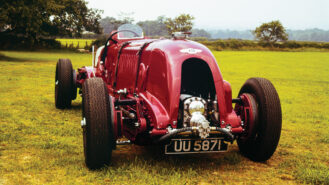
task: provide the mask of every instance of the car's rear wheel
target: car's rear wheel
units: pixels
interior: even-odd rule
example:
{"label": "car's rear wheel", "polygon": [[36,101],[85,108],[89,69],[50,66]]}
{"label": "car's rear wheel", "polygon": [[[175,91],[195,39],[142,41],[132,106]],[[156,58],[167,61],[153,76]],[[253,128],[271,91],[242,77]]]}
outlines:
{"label": "car's rear wheel", "polygon": [[59,59],[56,66],[55,83],[55,104],[56,108],[62,109],[71,107],[71,101],[76,98],[77,90],[76,86],[75,85],[75,72],[72,68],[71,60],[67,59]]}
{"label": "car's rear wheel", "polygon": [[82,123],[85,160],[86,166],[90,169],[98,169],[106,165],[109,165],[111,161],[112,150],[114,146],[114,139],[112,125],[112,112],[110,104],[110,97],[106,86],[104,82],[101,78],[92,78],[86,80],[83,85],[82,91],[83,105],[83,111],[82,109],[83,118]]}
{"label": "car's rear wheel", "polygon": [[240,150],[242,154],[254,161],[266,161],[272,156],[276,149],[280,138],[282,123],[282,118],[281,107],[279,97],[275,88],[272,83],[268,80],[263,78],[249,78],[242,87],[239,93],[239,97],[244,96],[248,98],[250,103],[249,103],[253,113],[254,118],[250,118],[255,122],[249,123],[253,128],[248,128],[247,131],[252,132],[238,138],[237,142]]}

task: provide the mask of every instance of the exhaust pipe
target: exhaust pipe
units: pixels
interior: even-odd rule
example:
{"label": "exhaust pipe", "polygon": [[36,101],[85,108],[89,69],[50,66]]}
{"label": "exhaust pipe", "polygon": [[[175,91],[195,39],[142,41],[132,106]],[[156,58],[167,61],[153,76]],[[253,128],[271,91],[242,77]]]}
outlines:
{"label": "exhaust pipe", "polygon": [[[198,127],[186,127],[184,128],[176,129],[165,135],[159,138],[155,143],[159,143],[167,141],[173,138],[183,132],[198,130],[200,128]],[[224,128],[215,127],[211,127],[209,128],[213,131],[218,131],[222,133],[227,137],[228,141],[233,142],[234,138],[234,135],[228,130],[230,129]]]}

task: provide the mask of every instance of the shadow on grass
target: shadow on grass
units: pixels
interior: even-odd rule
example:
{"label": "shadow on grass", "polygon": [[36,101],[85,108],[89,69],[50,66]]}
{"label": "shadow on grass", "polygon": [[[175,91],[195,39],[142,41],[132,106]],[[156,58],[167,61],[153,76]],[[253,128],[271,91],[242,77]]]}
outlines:
{"label": "shadow on grass", "polygon": [[[40,63],[51,62],[55,61],[51,58],[27,58],[23,56],[20,58],[13,57],[7,56],[1,53],[0,54],[0,63],[3,62],[27,62]],[[18,53],[17,56],[20,56]]]}
{"label": "shadow on grass", "polygon": [[78,102],[74,102],[74,104],[72,101],[71,108],[69,109],[76,110],[82,110],[82,102],[76,103]]}
{"label": "shadow on grass", "polygon": [[0,62],[10,61],[11,62],[22,62],[29,61],[29,59],[25,58],[21,58],[9,57],[1,53],[0,54]]}
{"label": "shadow on grass", "polygon": [[231,149],[227,152],[221,153],[197,154],[173,155],[164,155],[164,146],[149,146],[145,147],[130,145],[125,146],[119,146],[118,150],[113,151],[111,168],[119,168],[123,166],[128,166],[132,165],[143,166],[146,168],[150,167],[163,168],[168,170],[179,169],[184,171],[189,169],[210,170],[219,168],[224,165],[232,165],[232,167],[241,165],[239,164],[245,159],[239,152],[236,148]]}

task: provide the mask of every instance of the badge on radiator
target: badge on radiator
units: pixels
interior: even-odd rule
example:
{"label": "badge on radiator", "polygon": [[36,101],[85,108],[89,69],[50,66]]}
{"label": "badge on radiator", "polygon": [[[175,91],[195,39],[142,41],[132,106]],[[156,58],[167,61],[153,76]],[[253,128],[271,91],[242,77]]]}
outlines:
{"label": "badge on radiator", "polygon": [[192,54],[196,54],[202,52],[202,50],[198,49],[191,48],[187,48],[185,49],[181,49],[180,52],[185,53]]}

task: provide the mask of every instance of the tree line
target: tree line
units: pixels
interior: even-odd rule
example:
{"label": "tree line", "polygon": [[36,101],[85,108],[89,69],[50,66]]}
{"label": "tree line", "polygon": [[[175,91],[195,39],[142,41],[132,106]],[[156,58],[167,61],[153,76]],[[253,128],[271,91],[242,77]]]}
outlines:
{"label": "tree line", "polygon": [[[107,35],[112,31],[116,29],[122,24],[135,22],[131,14],[125,14],[119,15],[119,18],[109,17],[101,18],[102,10],[88,8],[87,3],[83,0],[22,0],[0,0],[0,37],[1,43],[0,48],[4,48],[11,46],[14,48],[21,43],[21,48],[32,48],[38,46],[56,45],[55,37],[72,37],[76,38],[87,37],[97,37],[101,35]],[[189,14],[181,14],[173,18],[162,16],[157,17],[155,20],[148,20],[136,22],[144,31],[146,35],[152,37],[167,36],[175,32],[192,32],[191,37],[195,37],[207,39],[218,38],[222,38],[228,32],[218,31],[207,31],[203,29],[198,29],[193,27],[193,21],[195,18]],[[329,31],[325,31],[316,29],[303,31],[296,31],[286,30],[280,22],[276,20],[261,25],[254,30],[242,33],[237,31],[230,32],[228,38],[244,38],[257,39],[258,41],[272,44],[278,41],[285,41],[289,39],[296,40],[306,40],[329,41]]]}
{"label": "tree line", "polygon": [[101,18],[101,10],[93,9],[88,8],[86,2],[83,0],[46,0],[48,1],[40,0],[9,0],[11,1],[1,0],[0,13],[0,33],[5,34],[14,34],[19,35],[35,40],[41,37],[64,36],[81,36],[83,31],[89,31],[100,34],[101,30],[99,22]]}
{"label": "tree line", "polygon": [[[206,30],[202,29],[193,28],[193,23],[194,17],[189,14],[181,14],[175,18],[171,18],[164,16],[159,16],[154,20],[150,20],[140,21],[135,24],[139,25],[143,30],[145,35],[153,37],[163,36],[167,36],[175,32],[185,32],[190,31],[192,32],[191,37],[204,37],[210,39],[211,36]],[[117,29],[120,25],[128,23],[132,23],[135,21],[132,17],[122,14],[124,15],[119,15],[119,18],[110,17],[106,17],[100,20],[100,25],[103,29],[103,34],[107,35],[108,34]]]}
{"label": "tree line", "polygon": [[[240,31],[236,30],[210,29],[209,30],[194,28],[192,27],[191,31],[192,33],[191,37],[198,37],[203,38],[207,40],[216,39],[234,39],[253,40],[257,39],[255,34],[255,30],[244,30]],[[141,26],[146,36],[168,36],[168,32],[171,33],[167,29],[166,23],[170,22],[173,25],[174,20],[181,20],[188,16],[194,17],[188,14],[182,14],[173,19],[162,16],[157,17],[155,20],[150,20],[140,21],[135,24]],[[288,40],[303,41],[329,42],[329,31],[318,29],[314,28],[316,29],[296,30],[285,29],[285,33],[287,33]],[[108,34],[122,24],[127,23],[134,23],[134,18],[127,16],[120,16],[119,20],[113,17],[107,17],[100,20],[100,25],[103,30],[103,34]],[[194,19],[189,19],[190,23],[194,24],[190,21]],[[190,28],[185,29],[189,30]]]}
{"label": "tree line", "polygon": [[[329,42],[329,30],[325,30],[314,28],[315,29],[295,30],[287,29],[286,31],[288,35],[288,40],[303,41],[308,41],[325,42]],[[211,35],[211,39],[237,39],[250,40],[254,40],[255,38],[252,32],[252,30],[239,30],[219,29],[211,29],[206,31]]]}

